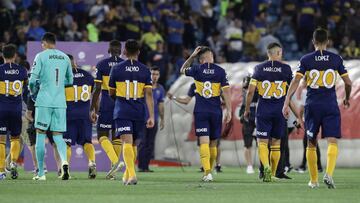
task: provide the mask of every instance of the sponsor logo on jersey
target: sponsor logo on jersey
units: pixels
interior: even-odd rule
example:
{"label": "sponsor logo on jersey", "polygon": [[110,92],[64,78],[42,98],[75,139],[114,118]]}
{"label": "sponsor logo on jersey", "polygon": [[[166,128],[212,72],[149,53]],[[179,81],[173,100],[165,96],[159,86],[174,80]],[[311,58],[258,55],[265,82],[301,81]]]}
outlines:
{"label": "sponsor logo on jersey", "polygon": [[306,131],[308,132],[306,132],[309,137],[313,137],[313,133],[308,130]]}
{"label": "sponsor logo on jersey", "polygon": [[131,127],[127,126],[126,127],[122,127],[118,128],[117,129],[118,132],[131,131]]}
{"label": "sponsor logo on jersey", "polygon": [[74,73],[74,78],[77,78],[84,77],[84,74],[82,73],[76,73],[75,75]]}
{"label": "sponsor logo on jersey", "polygon": [[99,126],[102,128],[107,128],[111,129],[112,127],[112,125],[110,124],[100,124]]}
{"label": "sponsor logo on jersey", "polygon": [[198,133],[204,132],[208,132],[208,129],[206,128],[197,128],[196,131]]}
{"label": "sponsor logo on jersey", "polygon": [[37,122],[37,125],[43,127],[47,128],[48,126],[48,124],[40,123],[42,122]]}
{"label": "sponsor logo on jersey", "polygon": [[266,132],[257,131],[256,134],[259,136],[266,136],[269,134]]}
{"label": "sponsor logo on jersey", "polygon": [[1,126],[0,131],[7,131],[7,128],[6,127],[2,127]]}

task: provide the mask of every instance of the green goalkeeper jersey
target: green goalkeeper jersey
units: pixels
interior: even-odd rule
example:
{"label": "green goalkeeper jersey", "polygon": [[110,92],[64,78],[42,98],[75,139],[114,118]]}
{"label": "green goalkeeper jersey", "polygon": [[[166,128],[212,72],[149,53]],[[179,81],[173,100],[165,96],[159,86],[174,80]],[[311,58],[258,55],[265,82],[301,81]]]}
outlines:
{"label": "green goalkeeper jersey", "polygon": [[[35,92],[38,92],[36,98],[35,106],[43,107],[60,108],[66,108],[65,90],[65,86],[73,84],[73,78],[72,69],[69,57],[61,51],[56,49],[47,49],[37,54],[34,60],[33,67],[31,71],[31,75],[29,83],[29,88],[31,93],[35,94]],[[38,82],[41,86],[36,85]]]}

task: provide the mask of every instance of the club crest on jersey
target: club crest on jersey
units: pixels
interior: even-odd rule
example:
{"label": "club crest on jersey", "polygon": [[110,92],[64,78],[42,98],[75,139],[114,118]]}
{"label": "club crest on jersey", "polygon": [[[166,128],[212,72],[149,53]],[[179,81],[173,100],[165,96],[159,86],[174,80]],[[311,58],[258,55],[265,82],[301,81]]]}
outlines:
{"label": "club crest on jersey", "polygon": [[137,66],[126,66],[125,69],[125,71],[130,72],[138,72],[139,71],[139,67]]}

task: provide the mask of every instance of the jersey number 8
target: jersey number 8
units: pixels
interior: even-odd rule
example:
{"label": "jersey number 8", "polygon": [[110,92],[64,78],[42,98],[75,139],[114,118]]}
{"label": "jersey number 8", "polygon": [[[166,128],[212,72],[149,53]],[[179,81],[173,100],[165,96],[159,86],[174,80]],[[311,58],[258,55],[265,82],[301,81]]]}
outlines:
{"label": "jersey number 8", "polygon": [[213,93],[212,89],[212,85],[210,81],[207,81],[202,84],[204,84],[203,86],[202,93],[203,97],[207,98],[207,99],[212,97]]}
{"label": "jersey number 8", "polygon": [[15,92],[14,96],[16,97],[21,94],[22,86],[22,82],[20,80],[16,80],[12,82],[12,85],[10,85],[10,81],[8,80],[3,81],[5,82],[5,95],[8,96],[9,96],[10,92],[11,91]]}
{"label": "jersey number 8", "polygon": [[[84,102],[88,101],[90,98],[90,89],[88,85],[83,85],[82,87],[81,85],[80,96],[80,100]],[[78,102],[78,87],[77,85],[73,85],[74,91],[74,102]]]}

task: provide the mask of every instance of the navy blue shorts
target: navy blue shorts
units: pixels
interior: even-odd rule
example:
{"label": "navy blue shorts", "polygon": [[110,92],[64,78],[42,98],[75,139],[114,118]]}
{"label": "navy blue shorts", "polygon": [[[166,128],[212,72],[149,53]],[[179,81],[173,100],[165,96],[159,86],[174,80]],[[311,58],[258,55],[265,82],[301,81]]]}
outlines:
{"label": "navy blue shorts", "polygon": [[105,131],[114,130],[115,128],[113,116],[113,111],[106,111],[104,112],[99,112],[99,115],[97,123],[97,130],[100,131]]}
{"label": "navy blue shorts", "polygon": [[287,124],[286,120],[282,114],[281,115],[275,116],[256,116],[256,134],[257,138],[262,139],[267,139],[271,138],[280,139],[286,135]]}
{"label": "navy blue shorts", "polygon": [[339,108],[337,104],[333,105],[326,104],[324,105],[306,105],[304,110],[305,120],[305,125],[306,133],[309,139],[316,139],[318,134],[321,126],[322,132],[322,138],[330,137],[337,138],[341,138],[341,117]]}
{"label": "navy blue shorts", "polygon": [[20,111],[1,111],[0,114],[0,134],[2,135],[6,135],[8,131],[9,133],[10,131],[10,135],[14,136],[18,136],[21,134],[22,128],[22,112]]}
{"label": "navy blue shorts", "polygon": [[83,145],[86,143],[92,143],[92,125],[90,120],[88,119],[79,119],[75,120],[67,120],[67,130],[64,134],[64,138],[65,142],[69,145],[73,145],[77,144],[79,145]]}
{"label": "navy blue shorts", "polygon": [[195,123],[195,132],[196,136],[209,136],[210,140],[216,140],[220,138],[221,137],[222,123],[222,114],[211,113],[207,113],[197,112],[198,113],[194,113]]}
{"label": "navy blue shorts", "polygon": [[134,141],[138,139],[140,139],[144,136],[146,125],[145,121],[139,121],[129,120],[117,119],[115,120],[115,124],[116,136],[118,137],[127,134],[132,134],[133,138]]}

